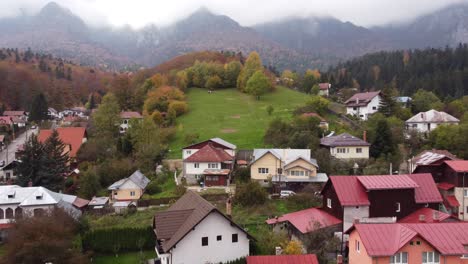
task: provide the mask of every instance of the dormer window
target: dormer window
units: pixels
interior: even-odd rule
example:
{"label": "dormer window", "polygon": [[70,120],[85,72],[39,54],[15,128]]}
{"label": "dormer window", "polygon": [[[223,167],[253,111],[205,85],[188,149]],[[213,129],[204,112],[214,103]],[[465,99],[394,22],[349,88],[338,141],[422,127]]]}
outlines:
{"label": "dormer window", "polygon": [[43,198],[43,194],[37,194],[36,196],[36,200],[42,200]]}
{"label": "dormer window", "polygon": [[11,199],[15,198],[15,191],[10,191],[7,195],[9,199]]}

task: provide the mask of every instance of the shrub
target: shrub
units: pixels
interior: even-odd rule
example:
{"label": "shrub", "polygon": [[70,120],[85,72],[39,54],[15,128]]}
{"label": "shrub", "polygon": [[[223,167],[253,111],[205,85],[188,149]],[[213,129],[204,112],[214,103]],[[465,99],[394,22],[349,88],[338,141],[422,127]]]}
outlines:
{"label": "shrub", "polygon": [[271,116],[274,110],[274,107],[271,105],[269,105],[266,109],[268,115]]}
{"label": "shrub", "polygon": [[175,112],[177,117],[187,112],[188,110],[188,106],[186,102],[180,101],[172,101],[169,105],[169,112],[172,108]]}
{"label": "shrub", "polygon": [[264,204],[267,199],[267,193],[263,187],[259,183],[255,181],[250,181],[250,182],[242,184],[237,185],[235,195],[234,201],[239,204],[245,206],[259,205]]}
{"label": "shrub", "polygon": [[249,167],[241,168],[240,167],[236,169],[234,173],[234,176],[236,183],[244,183],[250,181],[251,174],[250,173],[250,169]]}
{"label": "shrub", "polygon": [[151,227],[137,228],[129,227],[127,228],[110,228],[93,230],[88,232],[83,235],[83,240],[82,242],[84,250],[90,250],[101,253],[114,253],[128,251],[135,251],[145,249],[152,249],[155,245],[154,233]]}
{"label": "shrub", "polygon": [[147,185],[146,189],[146,193],[151,194],[151,195],[154,194],[160,193],[162,190],[157,181],[153,180]]}

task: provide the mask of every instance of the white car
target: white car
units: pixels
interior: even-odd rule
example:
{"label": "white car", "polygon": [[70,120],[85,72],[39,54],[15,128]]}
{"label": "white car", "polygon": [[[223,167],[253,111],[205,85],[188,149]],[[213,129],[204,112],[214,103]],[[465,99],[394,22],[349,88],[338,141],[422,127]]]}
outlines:
{"label": "white car", "polygon": [[296,194],[294,191],[286,190],[282,190],[280,193],[280,198],[286,198],[292,196]]}

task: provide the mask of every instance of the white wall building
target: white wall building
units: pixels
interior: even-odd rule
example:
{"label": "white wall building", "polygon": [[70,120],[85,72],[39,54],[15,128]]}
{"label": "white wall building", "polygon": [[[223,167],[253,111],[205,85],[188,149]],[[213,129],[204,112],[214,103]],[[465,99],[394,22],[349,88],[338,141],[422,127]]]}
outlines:
{"label": "white wall building", "polygon": [[351,115],[356,116],[363,120],[367,120],[370,115],[378,111],[380,104],[382,99],[380,95],[380,91],[372,92],[358,93],[354,95],[345,102],[346,106],[347,114]]}
{"label": "white wall building", "polygon": [[460,120],[444,112],[440,111],[440,112],[433,109],[426,112],[421,112],[412,117],[405,122],[406,128],[409,130],[415,130],[421,133],[429,132],[441,125],[459,125]]}
{"label": "white wall building", "polygon": [[166,211],[156,214],[153,221],[153,226],[157,239],[156,253],[162,264],[188,264],[223,263],[247,256],[249,255],[249,244],[250,236],[230,219],[208,202],[193,192],[189,191]]}

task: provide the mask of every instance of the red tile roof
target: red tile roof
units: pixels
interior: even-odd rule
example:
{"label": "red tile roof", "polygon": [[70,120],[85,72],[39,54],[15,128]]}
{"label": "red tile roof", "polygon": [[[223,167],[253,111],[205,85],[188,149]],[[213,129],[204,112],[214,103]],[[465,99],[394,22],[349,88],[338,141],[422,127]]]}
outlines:
{"label": "red tile roof", "polygon": [[450,206],[448,207],[459,207],[460,205],[460,204],[454,195],[449,195],[445,197],[445,199],[446,203]]}
{"label": "red tile roof", "polygon": [[[86,129],[82,127],[61,127],[57,129],[58,133],[61,140],[66,144],[70,145],[71,149],[69,155],[71,158],[75,157],[83,142],[83,139],[86,138]],[[52,130],[40,130],[38,137],[39,142],[45,142],[49,138],[52,133]]]}
{"label": "red tile roof", "polygon": [[140,113],[136,112],[128,112],[124,111],[120,113],[120,118],[124,119],[139,118],[143,118],[143,117]]}
{"label": "red tile roof", "polygon": [[375,97],[380,94],[380,91],[376,91],[378,92],[373,92],[357,93],[347,100],[345,103],[348,107],[361,106],[365,106]]}
{"label": "red tile roof", "polygon": [[455,186],[454,184],[443,182],[439,183],[438,182],[437,186],[439,189],[446,190],[446,191],[449,190],[453,189]]}
{"label": "red tile roof", "polygon": [[218,148],[216,148],[210,143],[209,143],[199,150],[184,160],[184,161],[189,162],[219,162],[232,161],[233,157],[231,156],[226,152],[222,149]]}
{"label": "red tile roof", "polygon": [[357,224],[347,231],[349,233],[354,229],[358,232],[362,242],[369,256],[390,256],[395,254],[402,247],[418,234],[416,232],[401,224],[396,224],[392,223],[390,224]]}
{"label": "red tile roof", "polygon": [[339,200],[341,205],[344,206],[370,205],[366,191],[363,186],[359,182],[356,176],[330,176],[330,180],[334,188]]}
{"label": "red tile roof", "polygon": [[[420,220],[420,216],[423,215],[425,219],[424,222],[425,223],[441,222],[451,217],[451,215],[442,212],[429,208],[422,208],[418,210],[398,221],[400,223],[422,223]],[[434,220],[434,213],[438,214],[438,220]]]}
{"label": "red tile roof", "polygon": [[415,199],[416,203],[441,203],[443,200],[439,192],[431,174],[429,173],[422,173],[418,174],[412,174],[408,175],[419,187],[415,189]]}
{"label": "red tile roof", "polygon": [[13,123],[12,117],[8,116],[0,116],[0,125],[12,125]]}
{"label": "red tile roof", "polygon": [[337,225],[342,223],[342,221],[322,210],[317,208],[310,208],[303,210],[286,214],[278,218],[274,218],[266,220],[266,223],[270,225],[279,223],[287,221],[302,233],[305,234],[309,232],[314,231],[314,224],[319,223],[321,228]]}
{"label": "red tile roof", "polygon": [[24,111],[4,111],[3,114],[5,116],[22,116],[26,115],[26,112]]}
{"label": "red tile roof", "polygon": [[306,255],[282,255],[274,256],[276,255],[266,256],[248,256],[247,259],[247,264],[319,264],[318,260],[315,254],[308,254]]}
{"label": "red tile roof", "polygon": [[340,202],[341,206],[349,206],[370,205],[367,192],[369,190],[407,189],[410,188],[415,188],[415,199],[416,203],[429,203],[442,202],[443,200],[430,173],[421,173],[423,174],[399,175],[383,175],[361,176],[330,176],[330,180],[334,188]]}
{"label": "red tile roof", "polygon": [[455,171],[458,172],[468,172],[468,160],[451,160],[449,161],[445,161],[446,164]]}
{"label": "red tile roof", "polygon": [[372,175],[370,176],[358,176],[358,179],[363,186],[368,190],[380,190],[401,189],[411,189],[419,187],[411,178],[406,175]]}

